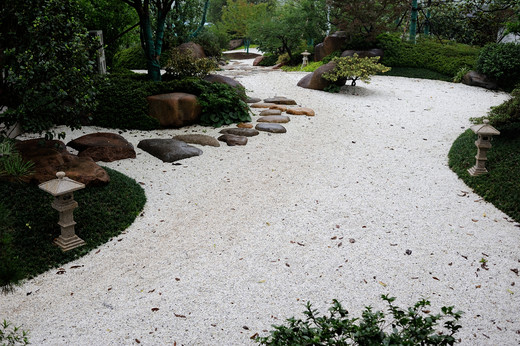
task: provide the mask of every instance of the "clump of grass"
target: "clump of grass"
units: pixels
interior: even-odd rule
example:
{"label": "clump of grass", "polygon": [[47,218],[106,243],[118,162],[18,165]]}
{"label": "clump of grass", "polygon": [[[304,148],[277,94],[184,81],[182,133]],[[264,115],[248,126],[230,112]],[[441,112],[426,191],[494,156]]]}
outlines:
{"label": "clump of grass", "polygon": [[493,138],[492,144],[493,146],[487,154],[487,158],[486,167],[489,172],[483,175],[474,177],[470,176],[467,170],[475,165],[475,157],[477,149],[474,143],[477,137],[470,129],[461,134],[453,144],[448,155],[450,168],[476,193],[518,222],[520,222],[520,180],[517,178],[520,177],[520,126],[516,125],[501,129],[501,135]]}
{"label": "clump of grass", "polygon": [[[130,226],[143,209],[146,199],[144,192],[141,186],[132,179],[116,171],[106,168],[111,180],[108,185],[100,187],[91,187],[74,193],[74,197],[80,206],[74,211],[74,218],[77,223],[75,230],[79,237],[86,241],[86,245],[70,251],[64,252],[53,244],[53,239],[59,236],[58,213],[51,206],[52,196],[39,189],[37,185],[18,183],[0,182],[0,204],[10,211],[8,216],[11,221],[8,233],[7,248],[2,249],[10,255],[10,267],[5,271],[18,273],[11,281],[11,285],[22,278],[31,278],[47,270],[61,265],[86,254],[93,249],[114,237]],[[10,282],[1,282],[5,285]]]}

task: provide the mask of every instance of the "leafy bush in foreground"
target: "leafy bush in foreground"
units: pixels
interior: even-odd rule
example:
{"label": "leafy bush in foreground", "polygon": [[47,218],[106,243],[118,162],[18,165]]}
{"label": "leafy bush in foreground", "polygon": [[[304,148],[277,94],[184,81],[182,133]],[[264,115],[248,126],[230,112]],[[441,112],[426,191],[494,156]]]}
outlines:
{"label": "leafy bush in foreground", "polygon": [[22,330],[18,327],[12,327],[11,329],[11,324],[5,320],[0,325],[0,344],[3,345],[15,346],[16,345],[26,345],[30,344],[28,338],[28,334],[26,331]]}
{"label": "leafy bush in foreground", "polygon": [[469,119],[476,123],[482,123],[485,118],[487,118],[492,126],[496,127],[499,129],[509,126],[516,123],[520,123],[520,88],[515,88],[511,94],[512,98],[497,106],[491,108],[491,110],[487,116],[478,118]]}
{"label": "leafy bush in foreground", "polygon": [[[388,303],[388,309],[394,320],[387,321],[383,312],[379,311],[373,312],[371,307],[366,307],[361,318],[349,318],[349,314],[336,299],[329,311],[331,316],[319,316],[316,310],[308,302],[304,313],[306,317],[305,321],[293,317],[287,319],[288,325],[275,326],[270,336],[256,338],[257,342],[264,345],[391,345],[453,345],[456,341],[454,336],[461,327],[458,322],[463,312],[454,312],[452,307],[441,307],[442,314],[431,315],[428,308],[430,302],[423,299],[418,301],[413,307],[404,310],[392,304],[395,298],[382,295],[382,299]],[[447,319],[438,331],[439,323],[445,318]]]}
{"label": "leafy bush in foreground", "polygon": [[216,61],[210,58],[198,58],[194,57],[192,52],[186,51],[182,51],[178,48],[172,48],[169,53],[168,59],[164,67],[168,76],[174,78],[180,79],[188,77],[197,77],[202,78],[218,67]]}

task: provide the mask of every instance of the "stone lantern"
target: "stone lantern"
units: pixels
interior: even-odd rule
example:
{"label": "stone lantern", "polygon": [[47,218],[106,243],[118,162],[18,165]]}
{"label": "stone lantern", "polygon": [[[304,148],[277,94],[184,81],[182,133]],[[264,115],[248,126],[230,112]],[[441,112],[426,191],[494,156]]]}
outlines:
{"label": "stone lantern", "polygon": [[303,57],[303,59],[301,67],[302,68],[308,65],[308,57],[312,54],[310,53],[306,50],[301,54]]}
{"label": "stone lantern", "polygon": [[476,164],[471,168],[468,171],[471,176],[477,176],[488,172],[485,166],[485,162],[487,161],[487,151],[492,147],[491,140],[493,135],[498,135],[501,133],[489,124],[489,120],[485,119],[482,124],[475,125],[471,127],[471,130],[478,135],[478,139],[474,142],[478,149],[476,157]]}
{"label": "stone lantern", "polygon": [[74,227],[76,223],[73,219],[73,211],[79,204],[73,199],[73,192],[82,189],[86,186],[79,182],[73,180],[66,177],[64,172],[57,172],[57,178],[46,182],[39,185],[39,188],[55,197],[52,207],[59,212],[59,224],[61,228],[61,235],[53,241],[54,243],[60,247],[63,251],[68,251],[85,244],[83,240],[78,237],[75,233]]}

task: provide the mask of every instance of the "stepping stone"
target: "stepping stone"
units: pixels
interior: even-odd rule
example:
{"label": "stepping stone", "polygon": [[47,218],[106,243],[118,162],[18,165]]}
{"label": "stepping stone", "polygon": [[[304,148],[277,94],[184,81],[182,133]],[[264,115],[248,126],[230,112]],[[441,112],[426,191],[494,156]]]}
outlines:
{"label": "stepping stone", "polygon": [[260,98],[248,97],[245,102],[248,103],[257,103],[263,101]]}
{"label": "stepping stone", "polygon": [[235,126],[237,126],[237,128],[251,128],[254,126],[250,123],[239,123]]}
{"label": "stepping stone", "polygon": [[120,135],[112,133],[102,133],[95,133],[82,136],[68,143],[66,145],[79,151],[78,157],[90,157],[95,161],[111,162],[128,158],[135,158],[136,154],[133,145]]}
{"label": "stepping stone", "polygon": [[260,131],[275,133],[286,133],[287,131],[285,127],[279,124],[273,123],[258,123],[255,128]]}
{"label": "stepping stone", "polygon": [[259,115],[262,116],[279,115],[281,115],[282,111],[277,109],[268,109],[261,111]]}
{"label": "stepping stone", "polygon": [[276,104],[272,106],[271,105],[270,109],[275,110],[280,110],[281,112],[285,112],[288,108],[287,106],[283,105],[278,105]]}
{"label": "stepping stone", "polygon": [[140,141],[137,147],[143,150],[165,162],[174,162],[183,159],[201,155],[203,152],[198,148],[189,145],[183,141],[172,139],[146,139]]}
{"label": "stepping stone", "polygon": [[273,103],[254,103],[249,106],[252,108],[272,108],[270,107],[277,105]]}
{"label": "stepping stone", "polygon": [[256,130],[251,128],[228,128],[220,131],[220,133],[225,134],[230,134],[238,136],[251,137],[258,135],[260,133]]}
{"label": "stepping stone", "polygon": [[271,123],[287,123],[291,120],[290,119],[288,116],[280,115],[269,115],[271,116],[267,116],[261,117],[257,120],[258,122]]}
{"label": "stepping stone", "polygon": [[224,134],[219,137],[218,138],[219,141],[226,142],[228,146],[235,146],[240,145],[238,146],[243,146],[247,144],[248,138],[245,136],[240,136],[231,134],[227,133],[229,134]]}
{"label": "stepping stone", "polygon": [[276,97],[264,99],[264,102],[267,103],[271,103],[287,105],[295,105],[297,104],[296,101],[287,98],[282,96],[274,96]]}
{"label": "stepping stone", "polygon": [[313,109],[302,107],[296,107],[294,108],[290,108],[285,111],[289,114],[296,115],[298,115],[315,116],[315,113]]}
{"label": "stepping stone", "polygon": [[218,140],[211,136],[199,134],[187,134],[183,135],[177,135],[172,138],[178,140],[191,144],[198,144],[203,146],[207,146],[220,147],[220,144]]}

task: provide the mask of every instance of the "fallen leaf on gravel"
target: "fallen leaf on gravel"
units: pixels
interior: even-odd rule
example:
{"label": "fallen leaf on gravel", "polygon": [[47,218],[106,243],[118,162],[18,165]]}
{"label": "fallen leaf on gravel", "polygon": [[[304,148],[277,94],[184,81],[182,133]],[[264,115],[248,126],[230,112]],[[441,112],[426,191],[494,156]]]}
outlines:
{"label": "fallen leaf on gravel", "polygon": [[337,246],[340,247],[342,246],[342,242],[340,242],[340,244],[339,242]]}
{"label": "fallen leaf on gravel", "polygon": [[305,246],[305,244],[298,242],[296,243],[300,246]]}
{"label": "fallen leaf on gravel", "polygon": [[516,274],[518,277],[519,273],[519,270],[517,268],[511,269],[510,270]]}
{"label": "fallen leaf on gravel", "polygon": [[246,326],[241,327],[246,330],[249,330],[249,328],[250,327]]}
{"label": "fallen leaf on gravel", "polygon": [[355,243],[356,242],[355,239],[351,238],[349,240],[350,243]]}
{"label": "fallen leaf on gravel", "polygon": [[476,219],[470,219],[474,222],[478,222],[478,220]]}
{"label": "fallen leaf on gravel", "polygon": [[135,342],[139,344],[141,343],[139,339],[135,339]]}
{"label": "fallen leaf on gravel", "polygon": [[431,277],[434,279],[440,281],[440,279],[436,277]]}
{"label": "fallen leaf on gravel", "polygon": [[422,312],[427,314],[430,313],[430,310],[422,310]]}
{"label": "fallen leaf on gravel", "polygon": [[476,285],[475,288],[481,288],[481,285]]}
{"label": "fallen leaf on gravel", "polygon": [[507,289],[507,292],[511,294],[514,294],[514,292],[509,289]]}
{"label": "fallen leaf on gravel", "polygon": [[186,316],[184,315],[174,313],[174,316],[180,318],[186,318]]}
{"label": "fallen leaf on gravel", "polygon": [[387,284],[383,283],[385,282],[379,281],[379,284],[383,286],[383,287],[387,287]]}
{"label": "fallen leaf on gravel", "polygon": [[336,240],[337,238],[337,236],[335,236],[330,239],[332,240]]}
{"label": "fallen leaf on gravel", "polygon": [[390,243],[390,246],[397,246],[399,244],[394,244]]}
{"label": "fallen leaf on gravel", "polygon": [[340,228],[340,225],[338,225],[334,226],[338,229]]}
{"label": "fallen leaf on gravel", "polygon": [[151,310],[154,312],[158,311],[160,309],[158,308],[152,308]]}
{"label": "fallen leaf on gravel", "polygon": [[152,293],[156,290],[154,289],[149,291],[148,292],[148,293]]}
{"label": "fallen leaf on gravel", "polygon": [[284,264],[288,267],[289,267],[291,266],[287,263]]}
{"label": "fallen leaf on gravel", "polygon": [[258,337],[259,335],[260,334],[256,333],[254,334],[249,338],[253,340],[254,339]]}
{"label": "fallen leaf on gravel", "polygon": [[411,255],[412,254],[412,250],[407,249],[405,252],[406,255]]}
{"label": "fallen leaf on gravel", "polygon": [[58,275],[62,275],[62,274],[66,273],[65,269],[61,268],[60,267],[56,273]]}
{"label": "fallen leaf on gravel", "polygon": [[264,283],[267,281],[265,280],[262,280],[258,281],[258,283]]}

